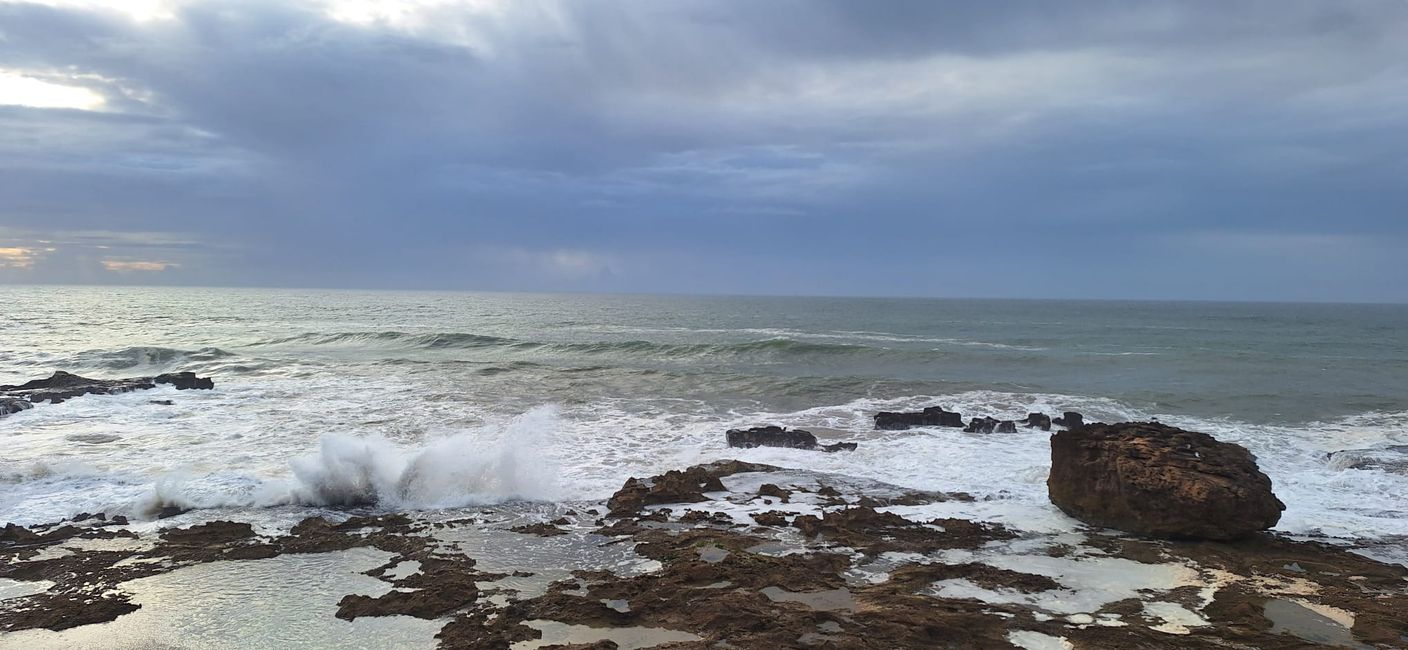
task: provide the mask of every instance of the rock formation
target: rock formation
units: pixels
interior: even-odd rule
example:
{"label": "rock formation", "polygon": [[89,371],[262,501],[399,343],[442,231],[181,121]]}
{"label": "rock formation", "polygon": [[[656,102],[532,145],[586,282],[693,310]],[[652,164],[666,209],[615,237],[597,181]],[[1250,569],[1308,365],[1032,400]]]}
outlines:
{"label": "rock formation", "polygon": [[213,388],[213,380],[197,376],[191,372],[168,373],[155,376],[108,380],[88,378],[57,370],[52,376],[16,385],[0,385],[0,416],[28,408],[33,404],[46,402],[56,404],[72,398],[90,394],[114,394],[154,388],[160,384],[169,384],[180,390]]}
{"label": "rock formation", "polygon": [[837,443],[826,445],[819,444],[815,435],[808,431],[774,426],[765,426],[746,429],[731,429],[726,432],[729,447],[744,448],[751,448],[763,446],[825,451],[829,452],[842,451],[854,451],[857,447],[857,443]]}
{"label": "rock formation", "polygon": [[880,412],[875,415],[875,428],[889,430],[900,430],[916,427],[926,426],[931,427],[939,426],[961,428],[964,424],[960,413],[947,411],[940,407],[928,407],[919,412]]}
{"label": "rock formation", "polygon": [[1285,505],[1273,495],[1270,479],[1258,469],[1254,456],[1240,445],[1217,441],[1207,434],[1183,430],[1156,423],[1122,423],[1113,425],[1093,424],[1054,434],[1051,439],[1053,464],[1047,484],[1051,501],[1066,513],[1089,524],[1157,537],[1226,540],[1275,526]]}

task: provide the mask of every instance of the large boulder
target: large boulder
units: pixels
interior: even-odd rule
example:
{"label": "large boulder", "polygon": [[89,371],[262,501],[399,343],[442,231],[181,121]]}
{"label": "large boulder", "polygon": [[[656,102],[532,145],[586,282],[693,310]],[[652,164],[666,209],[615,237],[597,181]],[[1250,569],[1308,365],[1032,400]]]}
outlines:
{"label": "large boulder", "polygon": [[828,452],[843,451],[854,451],[857,447],[856,443],[837,443],[826,445],[819,444],[815,435],[808,431],[774,426],[765,426],[746,429],[732,429],[725,432],[729,447],[750,448],[765,446],[824,451]]}
{"label": "large boulder", "polygon": [[1258,469],[1254,455],[1239,445],[1221,442],[1204,433],[1187,431],[1157,423],[1122,423],[1110,425],[1090,424],[1052,435],[1052,466],[1047,485],[1051,501],[1066,513],[1089,524],[1155,537],[1190,539],[1232,539],[1275,526],[1285,506],[1273,493],[1270,479]]}
{"label": "large boulder", "polygon": [[960,413],[947,411],[941,407],[930,407],[918,412],[878,412],[875,417],[875,428],[886,430],[899,430],[924,426],[933,427],[937,426],[963,428],[964,424]]}

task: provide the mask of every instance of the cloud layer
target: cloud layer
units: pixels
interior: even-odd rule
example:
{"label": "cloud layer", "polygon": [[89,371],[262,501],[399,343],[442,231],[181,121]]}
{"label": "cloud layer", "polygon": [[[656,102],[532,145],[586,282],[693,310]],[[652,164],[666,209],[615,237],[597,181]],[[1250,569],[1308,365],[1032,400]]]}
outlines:
{"label": "cloud layer", "polygon": [[1179,2],[982,3],[726,2],[320,2],[147,2],[123,5],[82,2],[0,3],[0,282],[100,282],[549,290],[1408,301],[1408,73],[1408,3],[1390,0],[1349,3],[1248,1],[1217,8]]}

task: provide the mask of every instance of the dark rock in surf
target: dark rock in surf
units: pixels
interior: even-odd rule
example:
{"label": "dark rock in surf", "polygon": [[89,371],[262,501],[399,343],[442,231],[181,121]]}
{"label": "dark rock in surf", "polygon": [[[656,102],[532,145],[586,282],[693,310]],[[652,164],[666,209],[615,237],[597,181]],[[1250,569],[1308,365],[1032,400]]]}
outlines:
{"label": "dark rock in surf", "polygon": [[1392,445],[1381,449],[1355,449],[1335,451],[1326,455],[1326,460],[1331,467],[1338,470],[1352,469],[1359,470],[1373,470],[1401,474],[1408,474],[1408,445]]}
{"label": "dark rock in surf", "polygon": [[171,384],[178,390],[189,390],[193,389],[204,390],[214,389],[213,379],[198,377],[192,372],[180,372],[178,373],[167,373],[156,376],[152,381],[157,384]]}
{"label": "dark rock in surf", "polygon": [[964,430],[965,433],[993,433],[999,425],[999,421],[993,418],[985,416],[981,418],[973,417]]}
{"label": "dark rock in surf", "polygon": [[931,427],[936,426],[962,428],[964,424],[960,413],[947,411],[940,407],[928,407],[919,412],[880,412],[875,415],[875,428],[887,430],[901,430],[913,427]]}
{"label": "dark rock in surf", "polygon": [[32,408],[33,404],[28,400],[16,398],[0,398],[0,415],[7,415]]}
{"label": "dark rock in surf", "polygon": [[1052,420],[1053,424],[1064,427],[1069,430],[1079,428],[1084,425],[1083,415],[1078,412],[1068,412],[1063,412],[1063,416]]}
{"label": "dark rock in surf", "polygon": [[1052,420],[1048,415],[1041,413],[1029,413],[1027,417],[1023,422],[1023,426],[1027,428],[1038,428],[1044,431],[1050,431],[1052,424]]}
{"label": "dark rock in surf", "polygon": [[817,444],[817,440],[814,434],[804,430],[789,430],[783,427],[773,426],[765,426],[746,429],[732,429],[725,432],[729,447],[748,448],[764,446],[804,449],[813,449]]}
{"label": "dark rock in surf", "polygon": [[765,426],[746,429],[731,429],[726,432],[728,446],[737,448],[776,447],[834,452],[839,451],[854,451],[857,447],[857,443],[837,443],[826,445],[819,444],[815,435],[808,431],[774,426]]}
{"label": "dark rock in surf", "polygon": [[1238,538],[1276,525],[1285,506],[1273,493],[1270,479],[1258,469],[1254,455],[1239,445],[1217,441],[1209,435],[1154,423],[1123,423],[1111,425],[1091,424],[1052,435],[1052,466],[1048,481],[1049,499],[1064,512],[1087,523],[1153,537],[1221,540]]}
{"label": "dark rock in surf", "polygon": [[92,394],[107,395],[155,388],[159,384],[169,384],[180,390],[213,388],[213,380],[196,376],[192,372],[169,373],[156,376],[106,380],[86,378],[63,371],[56,371],[52,376],[16,385],[0,385],[0,415],[15,412],[29,407],[17,404],[23,402],[33,404],[47,402],[55,404],[80,396]]}
{"label": "dark rock in surf", "polygon": [[1016,433],[1017,429],[1015,422],[1010,420],[1003,420],[998,423],[995,431],[998,433]]}

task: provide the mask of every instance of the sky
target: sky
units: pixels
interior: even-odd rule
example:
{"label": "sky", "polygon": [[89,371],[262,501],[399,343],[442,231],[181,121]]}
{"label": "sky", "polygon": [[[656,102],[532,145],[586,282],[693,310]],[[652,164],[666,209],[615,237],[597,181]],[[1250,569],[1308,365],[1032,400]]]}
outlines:
{"label": "sky", "polygon": [[544,2],[493,0],[352,1],[0,0],[0,283],[54,283],[690,293],[1408,302],[1408,0],[1176,2],[1143,1],[855,2],[849,0]]}

